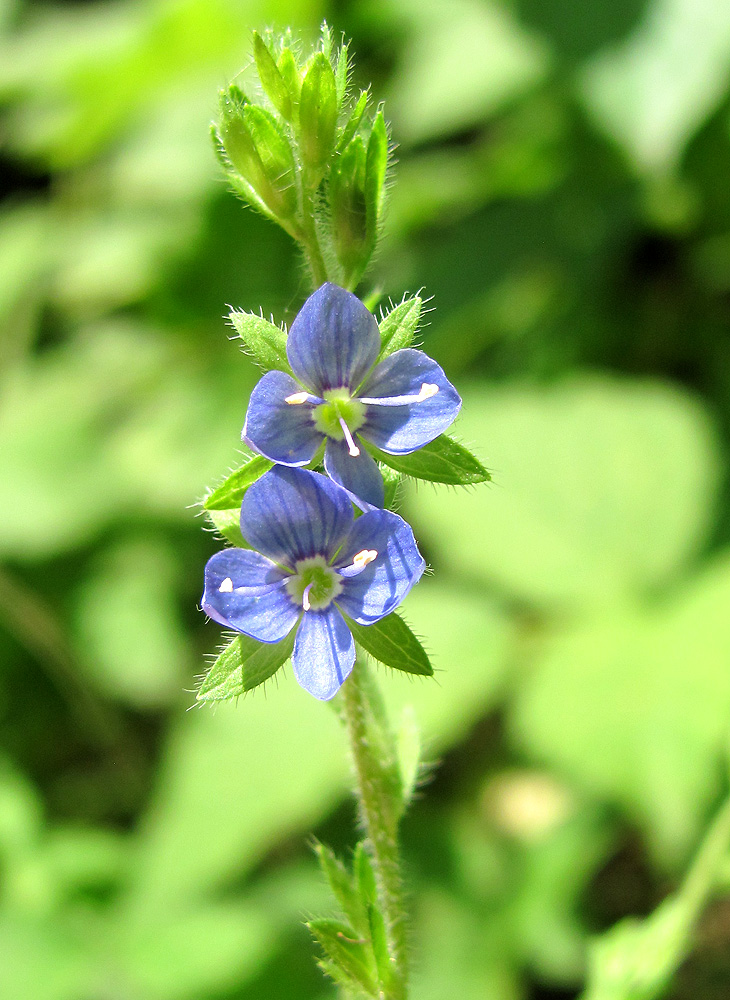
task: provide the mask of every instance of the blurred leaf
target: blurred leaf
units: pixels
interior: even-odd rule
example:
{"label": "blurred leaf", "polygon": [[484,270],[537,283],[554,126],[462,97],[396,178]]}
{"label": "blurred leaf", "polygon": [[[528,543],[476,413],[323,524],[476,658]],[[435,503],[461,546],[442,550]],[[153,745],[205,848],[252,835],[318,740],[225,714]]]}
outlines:
{"label": "blurred leaf", "polygon": [[726,555],[676,595],[654,610],[627,609],[586,621],[552,639],[516,696],[512,723],[519,740],[535,756],[568,774],[590,793],[618,803],[641,825],[663,863],[676,863],[696,836],[720,784],[730,710],[730,627],[726,613],[730,596],[730,558]]}
{"label": "blurred leaf", "polygon": [[426,544],[433,547],[434,564],[541,605],[605,603],[608,598],[638,592],[669,581],[704,540],[714,509],[718,470],[715,437],[698,401],[676,388],[646,381],[585,377],[545,388],[494,386],[487,391],[464,392],[464,407],[456,429],[486,454],[494,476],[494,488],[452,493],[421,490],[409,506]]}
{"label": "blurred leaf", "polygon": [[343,913],[348,919],[358,935],[366,937],[369,933],[369,923],[366,909],[353,881],[353,877],[342,862],[336,857],[330,848],[323,844],[315,843],[315,850],[323,873]]}
{"label": "blurred leaf", "polygon": [[394,0],[392,7],[411,21],[411,32],[405,52],[390,83],[387,105],[399,141],[412,144],[469,129],[509,102],[521,96],[543,77],[548,67],[548,55],[544,46],[522,28],[512,17],[508,9],[496,3],[473,0],[456,0],[447,7],[435,0],[417,3],[413,0]]}
{"label": "blurred leaf", "polygon": [[[331,919],[320,919],[307,922],[307,926],[315,939],[330,960],[323,968],[331,974],[332,965],[345,976],[344,982],[374,998],[378,996],[378,991],[374,971],[371,967],[370,950],[364,941],[355,938],[353,930],[347,925]],[[343,982],[342,976],[334,976],[337,982]]]}
{"label": "blurred leaf", "polygon": [[179,567],[171,549],[160,540],[137,538],[106,552],[91,569],[75,596],[74,619],[79,653],[89,675],[100,689],[113,697],[143,708],[158,707],[178,697],[189,666],[189,656],[183,636],[183,629],[174,598]]}
{"label": "blurred leaf", "polygon": [[597,56],[587,64],[582,81],[584,100],[598,123],[625,148],[641,171],[667,172],[675,168],[688,141],[724,98],[730,67],[730,5],[712,0],[653,0],[642,24],[628,40],[613,50]]}
{"label": "blurred leaf", "polygon": [[405,705],[396,733],[396,743],[398,766],[401,780],[402,796],[404,805],[408,806],[412,799],[418,782],[421,758],[421,731],[412,705]]}

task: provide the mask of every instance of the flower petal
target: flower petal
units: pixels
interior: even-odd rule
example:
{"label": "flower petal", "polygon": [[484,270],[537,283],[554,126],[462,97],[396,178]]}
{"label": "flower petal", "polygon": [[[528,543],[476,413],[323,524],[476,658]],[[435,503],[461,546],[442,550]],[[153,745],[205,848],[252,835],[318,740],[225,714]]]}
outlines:
{"label": "flower petal", "polygon": [[[407,348],[395,352],[378,365],[358,393],[358,397],[384,399],[384,405],[376,405],[366,402],[366,419],[359,432],[363,437],[385,451],[394,454],[406,454],[424,446],[448,428],[458,414],[461,404],[461,398],[438,364],[421,351]],[[431,387],[436,386],[439,390],[419,400],[388,406],[388,398],[408,396],[418,397],[424,386]]]}
{"label": "flower petal", "polygon": [[363,625],[371,624],[393,611],[420,578],[425,568],[425,562],[419,553],[411,527],[398,515],[390,511],[372,510],[356,520],[335,561],[335,566],[343,569],[351,565],[356,554],[365,550],[376,550],[377,556],[355,575],[349,575],[346,571],[342,572],[344,587],[336,602],[348,616]]}
{"label": "flower petal", "polygon": [[364,448],[360,448],[359,456],[350,455],[347,443],[328,438],[325,451],[324,466],[329,477],[339,486],[346,490],[353,501],[363,510],[368,510],[374,507],[382,508],[384,504],[384,488],[382,476],[375,461]]}
{"label": "flower petal", "polygon": [[357,388],[375,362],[380,348],[380,338],[377,324],[373,316],[355,295],[331,283],[326,283],[309,297],[292,324],[287,340],[287,354],[294,374],[307,386],[321,396],[325,390],[343,387]]}
{"label": "flower petal", "polygon": [[352,524],[354,515],[347,494],[323,475],[306,470],[279,465],[267,472],[245,492],[241,512],[241,530],[244,537],[253,547],[273,560],[292,569],[298,560],[315,555],[322,555],[329,561],[342,542]]}
{"label": "flower petal", "polygon": [[323,611],[305,613],[296,635],[293,654],[293,669],[296,679],[303,688],[320,700],[329,700],[335,695],[352,670],[355,659],[355,646],[351,633],[337,607],[331,606]]}
{"label": "flower petal", "polygon": [[306,465],[312,460],[324,436],[314,427],[312,415],[316,402],[307,400],[299,404],[288,404],[286,398],[301,392],[301,387],[292,377],[281,371],[270,371],[262,377],[252,391],[242,435],[243,440],[255,451],[277,463],[294,466]]}
{"label": "flower petal", "polygon": [[262,642],[278,642],[291,631],[301,611],[293,602],[285,589],[286,577],[278,567],[259,553],[243,549],[225,549],[212,556],[205,568],[205,587],[201,603],[205,613],[221,624],[246,634]]}

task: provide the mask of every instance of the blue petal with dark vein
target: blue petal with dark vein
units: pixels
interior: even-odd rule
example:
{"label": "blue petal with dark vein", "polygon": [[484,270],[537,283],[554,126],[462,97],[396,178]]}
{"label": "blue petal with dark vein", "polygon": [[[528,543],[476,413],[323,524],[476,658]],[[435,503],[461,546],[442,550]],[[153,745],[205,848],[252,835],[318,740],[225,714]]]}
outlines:
{"label": "blue petal with dark vein", "polygon": [[351,456],[345,442],[328,439],[325,450],[324,465],[327,474],[336,484],[344,489],[355,503],[363,510],[368,510],[374,507],[382,508],[384,504],[384,488],[382,476],[374,459],[361,446],[359,456]]}
{"label": "blue petal with dark vein", "polygon": [[306,401],[301,404],[287,404],[286,397],[301,391],[301,387],[291,376],[279,371],[270,371],[262,377],[253,390],[249,403],[242,438],[253,450],[275,462],[293,466],[307,465],[312,460],[324,436],[314,427],[312,414],[316,403]]}
{"label": "blue petal with dark vein", "polygon": [[321,554],[328,560],[332,557],[351,527],[354,517],[351,504],[346,493],[323,475],[306,470],[279,465],[267,472],[245,492],[241,512],[241,530],[244,537],[253,548],[263,553],[275,562],[293,569],[298,560]]}
{"label": "blue petal with dark vein", "polygon": [[359,397],[391,398],[408,395],[418,396],[423,384],[438,386],[438,392],[428,398],[398,405],[367,405],[365,422],[359,430],[360,435],[383,450],[393,454],[404,454],[414,451],[435,439],[449,427],[456,417],[461,406],[461,398],[438,364],[421,351],[407,348],[395,352],[378,365],[358,393]]}
{"label": "blue petal with dark vein", "polygon": [[301,613],[286,591],[286,577],[278,567],[259,553],[242,549],[227,549],[213,555],[206,565],[204,591],[201,604],[205,613],[221,624],[246,634],[259,641],[269,643],[278,642],[290,632]]}
{"label": "blue petal with dark vein", "polygon": [[332,606],[322,611],[311,611],[304,614],[296,635],[293,653],[293,669],[296,679],[303,688],[318,699],[326,701],[333,697],[352,670],[355,659],[355,645],[349,629],[337,608]]}
{"label": "blue petal with dark vein", "polygon": [[[335,601],[348,616],[363,625],[371,624],[389,614],[400,604],[412,587],[421,577],[425,568],[425,562],[418,550],[412,529],[400,516],[390,511],[372,510],[356,520],[336,559],[335,566],[342,567],[344,589]],[[350,576],[346,567],[351,564],[355,555],[364,550],[374,550],[379,554],[360,572]]]}
{"label": "blue petal with dark vein", "polygon": [[375,362],[380,348],[380,337],[377,324],[373,316],[355,295],[331,283],[326,283],[310,296],[293,322],[287,338],[287,354],[294,374],[308,387],[318,395],[329,389],[348,387],[354,390],[365,377]]}

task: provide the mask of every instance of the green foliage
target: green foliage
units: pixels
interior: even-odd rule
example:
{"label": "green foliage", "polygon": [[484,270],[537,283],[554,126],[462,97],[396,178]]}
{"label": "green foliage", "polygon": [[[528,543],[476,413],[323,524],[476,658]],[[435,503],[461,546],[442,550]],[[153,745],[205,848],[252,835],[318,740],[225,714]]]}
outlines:
{"label": "green foliage", "polygon": [[404,299],[400,304],[390,309],[381,319],[379,325],[381,341],[380,361],[396,350],[410,347],[413,343],[419,324],[423,302],[419,295],[408,299]]}
{"label": "green foliage", "polygon": [[203,506],[206,511],[226,511],[233,508],[237,508],[239,513],[244,494],[248,487],[258,480],[274,464],[269,460],[259,455],[254,455],[247,460],[242,467],[232,473],[204,499]]}
{"label": "green foliage", "polygon": [[261,643],[245,635],[238,635],[224,648],[210,668],[201,684],[196,696],[198,701],[223,701],[235,699],[245,692],[252,690],[270,678],[290,657],[293,649],[295,630],[278,643]]}
{"label": "green foliage", "polygon": [[409,477],[449,485],[469,486],[490,481],[490,475],[478,460],[471,454],[467,448],[446,435],[441,435],[436,439],[417,451],[403,455],[395,455],[384,452],[370,444],[366,445],[371,454],[380,462]]}
{"label": "green foliage", "polygon": [[228,316],[231,324],[254,360],[266,370],[279,370],[291,373],[286,351],[286,332],[274,324],[257,315],[234,310]]}
{"label": "green foliage", "polygon": [[347,618],[348,625],[356,641],[372,656],[382,664],[407,673],[430,676],[434,673],[428,657],[420,642],[400,616],[395,611],[379,621],[367,626],[361,625]]}

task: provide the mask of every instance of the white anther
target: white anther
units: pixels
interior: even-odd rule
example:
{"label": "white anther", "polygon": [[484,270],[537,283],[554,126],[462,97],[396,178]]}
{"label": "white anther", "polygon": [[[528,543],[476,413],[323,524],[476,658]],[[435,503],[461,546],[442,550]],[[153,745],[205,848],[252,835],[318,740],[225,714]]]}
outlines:
{"label": "white anther", "polygon": [[356,444],[352,435],[344,419],[340,415],[339,420],[346,441],[348,445],[348,449],[350,457],[358,457],[360,454],[360,449]]}
{"label": "white anther", "polygon": [[363,568],[373,561],[377,557],[378,553],[377,550],[371,550],[363,549],[354,556],[353,561],[353,566],[359,569]]}
{"label": "white anther", "polygon": [[229,593],[233,592],[233,583],[231,578],[227,578],[222,581],[219,587],[219,592],[224,593]]}
{"label": "white anther", "polygon": [[285,397],[286,404],[295,405],[302,404],[307,401],[309,394],[305,391],[297,392]]}
{"label": "white anther", "polygon": [[423,383],[416,399],[416,401],[422,401],[431,397],[438,393],[439,389],[439,385],[433,384]]}

